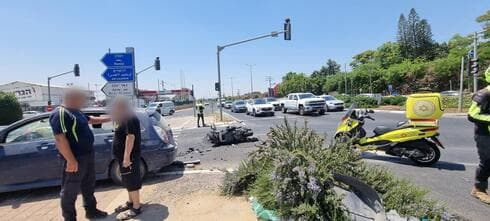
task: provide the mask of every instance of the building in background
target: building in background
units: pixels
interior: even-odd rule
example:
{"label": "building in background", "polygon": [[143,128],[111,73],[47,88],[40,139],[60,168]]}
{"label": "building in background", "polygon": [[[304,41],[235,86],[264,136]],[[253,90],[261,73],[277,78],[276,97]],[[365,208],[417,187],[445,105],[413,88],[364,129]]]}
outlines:
{"label": "building in background", "polygon": [[[0,86],[0,91],[6,92],[13,93],[21,105],[24,110],[32,110],[45,111],[47,107],[48,97],[48,89],[47,85],[43,84],[32,83],[17,81],[1,85]],[[51,95],[52,105],[55,106],[62,104],[63,100],[63,96],[65,92],[69,89],[69,87],[59,86],[55,86],[51,85]],[[88,97],[91,102],[95,101],[94,91],[86,90]]]}

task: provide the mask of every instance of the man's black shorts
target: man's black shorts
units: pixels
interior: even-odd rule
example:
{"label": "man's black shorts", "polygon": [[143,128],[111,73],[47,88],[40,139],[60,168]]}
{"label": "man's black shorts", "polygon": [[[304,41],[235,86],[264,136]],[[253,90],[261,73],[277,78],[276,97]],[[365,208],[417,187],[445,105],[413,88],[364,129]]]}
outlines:
{"label": "man's black shorts", "polygon": [[140,161],[139,159],[137,160],[133,160],[131,165],[125,169],[122,165],[122,161],[119,161],[120,168],[122,180],[122,184],[124,188],[126,188],[129,192],[134,191],[141,189],[142,183],[140,171]]}

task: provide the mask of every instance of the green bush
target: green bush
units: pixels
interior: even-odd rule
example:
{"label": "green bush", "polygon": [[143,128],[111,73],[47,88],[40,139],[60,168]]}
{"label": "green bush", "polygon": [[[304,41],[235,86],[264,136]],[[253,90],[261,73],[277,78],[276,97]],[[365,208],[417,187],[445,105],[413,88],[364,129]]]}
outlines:
{"label": "green bush", "polygon": [[301,127],[291,125],[286,121],[282,125],[272,128],[268,134],[268,139],[265,144],[259,146],[235,172],[226,174],[223,184],[222,192],[227,195],[235,195],[247,192],[256,198],[265,208],[276,211],[281,218],[287,220],[349,220],[349,216],[342,204],[340,196],[336,195],[333,186],[337,184],[333,177],[333,172],[356,177],[374,188],[380,195],[387,211],[394,209],[401,215],[419,217],[427,216],[432,220],[439,220],[443,210],[437,203],[426,198],[427,191],[416,187],[408,181],[399,179],[384,169],[366,164],[360,160],[359,154],[352,150],[349,143],[340,143],[332,144],[327,148],[324,144],[324,139],[312,131],[306,124]]}
{"label": "green bush", "polygon": [[356,103],[358,108],[373,108],[378,107],[378,100],[374,98],[365,96],[356,96],[352,98],[352,103]]}
{"label": "green bush", "polygon": [[10,93],[0,92],[0,125],[7,125],[19,120],[22,119],[22,111],[21,107],[19,103],[14,95]]}
{"label": "green bush", "polygon": [[387,97],[383,97],[381,101],[381,104],[384,105],[389,105],[404,106],[407,98],[403,96],[389,96]]}
{"label": "green bush", "polygon": [[[459,96],[442,96],[442,104],[443,108],[458,108],[459,98]],[[464,95],[463,98],[463,108],[469,108],[472,102],[472,99],[470,95]]]}

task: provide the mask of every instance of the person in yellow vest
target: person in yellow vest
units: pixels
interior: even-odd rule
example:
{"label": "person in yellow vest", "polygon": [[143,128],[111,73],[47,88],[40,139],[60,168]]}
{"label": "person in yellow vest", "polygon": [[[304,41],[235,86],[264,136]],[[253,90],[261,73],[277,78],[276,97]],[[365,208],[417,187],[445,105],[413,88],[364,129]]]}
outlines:
{"label": "person in yellow vest", "polygon": [[[475,93],[472,98],[473,102],[468,112],[468,119],[475,124],[475,135],[474,137],[476,144],[479,157],[479,164],[476,169],[475,178],[475,184],[470,194],[485,203],[490,204],[490,197],[486,191],[488,187],[488,180],[490,176],[490,85]],[[490,66],[486,71],[484,75],[486,82],[490,84]]]}
{"label": "person in yellow vest", "polygon": [[205,127],[204,116],[204,104],[203,106],[202,102],[200,102],[196,105],[197,115],[197,126],[200,127],[200,120],[202,120],[202,124],[204,128]]}

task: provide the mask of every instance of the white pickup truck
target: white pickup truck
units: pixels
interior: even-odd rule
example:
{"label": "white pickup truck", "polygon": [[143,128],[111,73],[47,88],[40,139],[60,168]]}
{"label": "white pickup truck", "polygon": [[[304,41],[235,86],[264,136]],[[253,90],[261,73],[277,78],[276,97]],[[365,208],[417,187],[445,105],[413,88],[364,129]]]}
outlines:
{"label": "white pickup truck", "polygon": [[283,102],[283,113],[287,113],[287,111],[297,111],[300,115],[304,115],[305,113],[309,113],[316,112],[322,115],[325,114],[325,100],[321,98],[316,97],[313,93],[290,93],[287,97]]}

